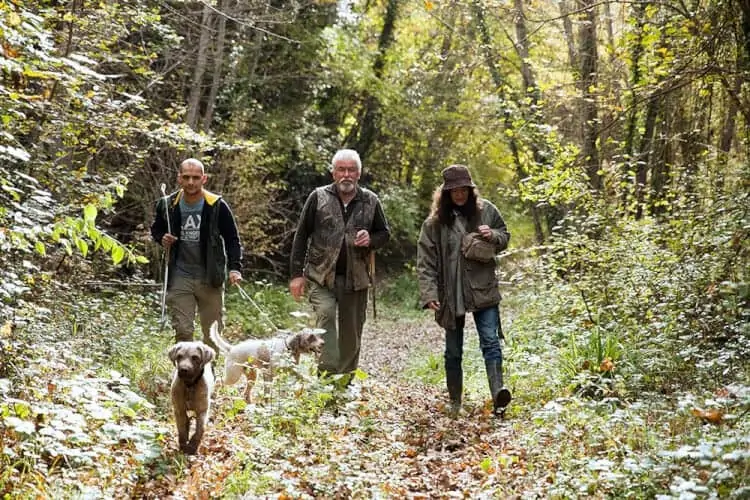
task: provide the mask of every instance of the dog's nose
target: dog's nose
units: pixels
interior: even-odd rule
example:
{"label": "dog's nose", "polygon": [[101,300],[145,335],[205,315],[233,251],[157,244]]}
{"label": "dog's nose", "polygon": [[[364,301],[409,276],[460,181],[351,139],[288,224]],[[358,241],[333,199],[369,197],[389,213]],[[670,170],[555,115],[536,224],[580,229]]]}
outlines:
{"label": "dog's nose", "polygon": [[179,368],[178,371],[178,376],[182,377],[189,376],[190,374],[190,370],[185,368]]}

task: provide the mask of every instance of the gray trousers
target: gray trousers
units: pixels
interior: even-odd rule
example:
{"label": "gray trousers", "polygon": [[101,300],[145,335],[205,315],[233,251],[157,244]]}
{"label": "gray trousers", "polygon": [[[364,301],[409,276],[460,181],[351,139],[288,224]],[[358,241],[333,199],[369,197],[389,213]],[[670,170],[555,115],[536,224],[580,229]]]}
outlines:
{"label": "gray trousers", "polygon": [[325,330],[324,338],[325,342],[319,362],[318,369],[332,374],[347,373],[353,371],[358,367],[363,327],[366,318],[366,314],[368,290],[353,291],[345,289],[345,277],[337,276],[332,290],[310,281],[310,291],[309,300],[316,314],[316,326]]}
{"label": "gray trousers", "polygon": [[224,287],[215,288],[210,286],[201,280],[175,274],[172,278],[167,294],[166,301],[172,325],[175,332],[176,342],[194,340],[196,309],[200,318],[201,328],[203,335],[203,342],[207,344],[216,350],[216,347],[209,337],[210,325],[217,320],[219,324],[219,331],[223,330],[223,321],[222,317],[224,298]]}

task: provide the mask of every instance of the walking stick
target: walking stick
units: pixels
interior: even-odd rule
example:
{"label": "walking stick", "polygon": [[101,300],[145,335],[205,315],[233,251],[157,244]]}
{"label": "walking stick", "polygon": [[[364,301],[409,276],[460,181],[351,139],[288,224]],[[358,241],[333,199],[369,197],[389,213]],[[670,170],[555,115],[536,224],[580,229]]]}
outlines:
{"label": "walking stick", "polygon": [[[165,248],[165,261],[164,278],[162,290],[161,307],[160,329],[163,329],[166,324],[166,299],[169,270],[170,247]],[[166,192],[166,186],[163,182],[160,187],[164,202],[165,217],[167,222],[167,232],[171,235],[171,225],[168,208],[169,198]]]}
{"label": "walking stick", "polygon": [[373,314],[373,320],[377,320],[376,294],[375,279],[375,252],[371,251],[369,254],[368,272],[370,280],[370,285],[372,298]]}

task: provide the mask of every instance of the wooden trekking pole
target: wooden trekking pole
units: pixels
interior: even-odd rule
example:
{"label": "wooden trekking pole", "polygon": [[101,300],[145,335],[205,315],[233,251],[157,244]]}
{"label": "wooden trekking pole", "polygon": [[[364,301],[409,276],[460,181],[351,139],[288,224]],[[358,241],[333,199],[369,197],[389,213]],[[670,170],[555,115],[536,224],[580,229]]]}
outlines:
{"label": "wooden trekking pole", "polygon": [[375,252],[371,251],[369,254],[368,271],[370,282],[371,293],[372,297],[373,317],[374,320],[377,319],[376,295],[375,276]]}
{"label": "wooden trekking pole", "polygon": [[[170,247],[167,247],[164,252],[164,278],[162,290],[161,305],[160,330],[162,330],[166,324],[167,320],[166,307],[166,300],[169,272]],[[169,197],[166,191],[166,186],[163,182],[160,187],[161,192],[164,202],[164,208],[167,225],[167,232],[171,235],[171,225],[169,211]]]}

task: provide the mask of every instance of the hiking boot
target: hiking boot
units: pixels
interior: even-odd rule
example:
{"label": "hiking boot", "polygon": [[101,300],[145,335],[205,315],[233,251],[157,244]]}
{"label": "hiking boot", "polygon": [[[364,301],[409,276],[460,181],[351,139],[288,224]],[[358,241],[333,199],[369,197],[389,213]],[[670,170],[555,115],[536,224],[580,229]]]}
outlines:
{"label": "hiking boot", "polygon": [[461,368],[457,370],[451,369],[446,371],[446,381],[450,402],[450,407],[449,412],[454,419],[458,414],[460,412],[462,400],[462,390],[463,376]]}
{"label": "hiking boot", "polygon": [[511,393],[507,388],[503,386],[502,365],[502,360],[486,360],[485,365],[489,383],[493,404],[493,410],[495,415],[504,416],[505,410],[512,398]]}

